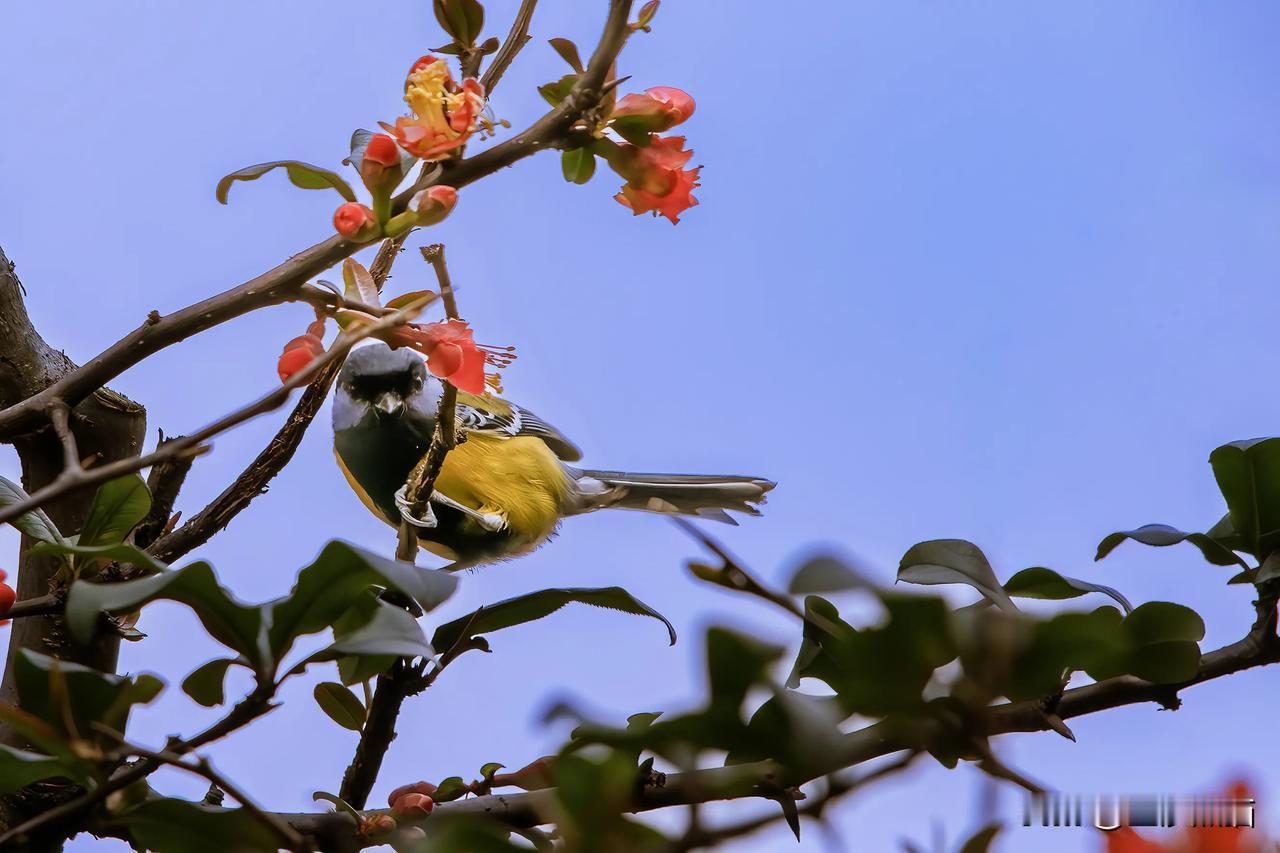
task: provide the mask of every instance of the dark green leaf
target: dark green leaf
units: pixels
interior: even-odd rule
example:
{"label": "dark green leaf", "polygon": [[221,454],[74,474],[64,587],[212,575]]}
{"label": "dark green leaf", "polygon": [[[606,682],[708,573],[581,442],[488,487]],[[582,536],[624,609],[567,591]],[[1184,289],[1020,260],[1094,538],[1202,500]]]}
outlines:
{"label": "dark green leaf", "polygon": [[154,853],[276,853],[281,840],[257,818],[243,808],[230,809],[209,807],[175,799],[161,798],[145,801],[121,817],[135,842]]}
{"label": "dark green leaf", "polygon": [[566,38],[551,38],[549,43],[561,58],[565,60],[578,75],[584,73],[584,65],[580,57],[578,49],[574,42]]}
{"label": "dark green leaf", "polygon": [[186,605],[192,609],[212,637],[258,664],[270,664],[270,658],[261,642],[262,614],[259,609],[240,603],[218,583],[208,563],[198,562],[174,571],[168,571],[140,579],[116,583],[95,583],[79,580],[72,585],[65,608],[65,617],[73,637],[83,644],[91,640],[101,612],[114,614],[136,610],[157,599],[173,600]]}
{"label": "dark green leaf", "polygon": [[1262,563],[1252,581],[1254,583],[1263,583],[1280,577],[1280,551],[1272,551],[1265,559]]}
{"label": "dark green leaf", "polygon": [[484,17],[484,7],[476,0],[433,0],[433,7],[437,20],[444,31],[462,45],[472,45],[483,29]]}
{"label": "dark green leaf", "polygon": [[[22,533],[33,539],[43,542],[63,542],[62,534],[41,508],[35,508],[13,519],[9,523]],[[0,477],[0,509],[27,500],[29,496],[20,486],[4,477]]]}
{"label": "dark green leaf", "polygon": [[[15,678],[20,708],[59,729],[62,736],[87,737],[93,732],[90,722],[100,723],[122,733],[132,706],[151,702],[163,688],[163,682],[153,676],[143,674],[131,678],[102,672],[88,667],[50,657],[24,648],[15,657]],[[41,748],[50,749],[50,743],[40,743]]]}
{"label": "dark green leaf", "polygon": [[1204,638],[1205,628],[1203,620],[1194,610],[1176,603],[1155,601],[1144,603],[1132,611],[1124,620],[1124,628],[1135,644],[1150,644],[1171,641],[1186,641],[1197,642]]}
{"label": "dark green leaf", "polygon": [[345,686],[332,682],[322,682],[315,685],[313,692],[315,700],[325,714],[342,727],[359,732],[363,727],[366,717],[366,710],[362,702]]}
{"label": "dark green leaf", "polygon": [[974,544],[964,540],[943,539],[921,542],[911,547],[902,558],[897,577],[899,581],[920,584],[947,584],[962,583],[972,586],[1003,610],[1013,612],[1018,609],[1001,586],[983,552]]}
{"label": "dark green leaf", "polygon": [[562,152],[562,171],[566,181],[581,185],[587,183],[595,173],[596,164],[594,156],[587,147],[568,150]]}
{"label": "dark green leaf", "polygon": [[1120,544],[1127,539],[1151,546],[1166,547],[1186,541],[1198,548],[1209,562],[1216,565],[1228,565],[1237,564],[1247,568],[1247,563],[1225,545],[1206,534],[1184,532],[1170,526],[1161,524],[1148,524],[1134,530],[1115,532],[1105,537],[1099,544],[1095,560],[1103,559]]}
{"label": "dark green leaf", "polygon": [[290,181],[296,186],[303,189],[320,189],[333,188],[349,202],[358,201],[355,193],[346,181],[336,173],[299,161],[274,161],[244,168],[223,177],[218,183],[215,194],[219,203],[226,204],[230,187],[236,181],[250,181],[255,180],[277,168],[284,168]]}
{"label": "dark green leaf", "polygon": [[483,765],[480,770],[480,774],[482,778],[489,780],[496,774],[498,770],[504,769],[506,765],[496,762],[490,762]]}
{"label": "dark green leaf", "polygon": [[1037,599],[1060,600],[1076,598],[1089,592],[1099,592],[1109,596],[1120,604],[1127,613],[1133,609],[1128,600],[1119,592],[1113,588],[1061,575],[1053,570],[1042,567],[1032,567],[1018,572],[1004,584],[1004,590],[1012,596]]}
{"label": "dark green leaf", "polygon": [[1227,503],[1232,529],[1246,545],[1246,550],[1262,560],[1280,541],[1280,438],[1264,438],[1230,443],[1213,450],[1209,460],[1219,487]]}
{"label": "dark green leaf", "polygon": [[564,588],[543,590],[509,599],[484,607],[470,615],[439,626],[433,635],[432,645],[443,653],[461,639],[527,623],[547,616],[572,602],[576,602],[656,619],[666,625],[672,646],[676,641],[676,631],[667,619],[620,587],[603,588]]}
{"label": "dark green leaf", "polygon": [[1198,643],[1186,641],[1171,641],[1148,644],[1140,647],[1133,652],[1128,668],[1130,674],[1155,683],[1179,683],[1191,680],[1198,673],[1201,656]]}
{"label": "dark green leaf", "polygon": [[335,655],[418,657],[431,657],[433,652],[416,620],[403,609],[383,601],[377,601],[375,610],[368,622],[348,632],[335,629],[336,641],[330,648]]}
{"label": "dark green leaf", "polygon": [[66,776],[67,772],[62,766],[58,758],[17,749],[0,744],[0,794],[9,794],[34,782],[44,779]]}
{"label": "dark green leaf", "polygon": [[220,658],[205,663],[186,677],[181,686],[184,692],[200,705],[207,707],[214,707],[224,703],[224,689],[225,678],[230,665],[248,666],[244,661],[228,658]]}
{"label": "dark green leaf", "polygon": [[94,495],[76,543],[81,546],[114,545],[122,542],[138,523],[144,519],[151,507],[151,496],[143,479],[138,474],[129,474],[103,484]]}
{"label": "dark green leaf", "polygon": [[271,651],[280,660],[298,636],[315,633],[329,627],[347,611],[363,591],[375,584],[396,589],[414,599],[424,612],[429,612],[452,595],[457,585],[456,577],[441,571],[423,569],[409,563],[386,558],[336,539],[327,544],[314,562],[302,570],[290,595],[272,606],[269,634]]}
{"label": "dark green leaf", "polygon": [[566,97],[577,81],[579,75],[573,74],[568,74],[556,81],[538,87],[539,92],[545,100],[553,106],[558,106],[562,100]]}
{"label": "dark green leaf", "polygon": [[873,585],[856,569],[841,559],[828,555],[817,555],[806,560],[794,571],[788,586],[788,592],[794,595],[830,593],[852,589],[869,588]]}

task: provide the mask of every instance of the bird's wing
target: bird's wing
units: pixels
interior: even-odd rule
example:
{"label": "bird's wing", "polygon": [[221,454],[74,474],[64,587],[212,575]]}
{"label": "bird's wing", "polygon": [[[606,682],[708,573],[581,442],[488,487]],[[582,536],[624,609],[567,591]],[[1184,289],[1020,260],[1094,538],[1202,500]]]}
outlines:
{"label": "bird's wing", "polygon": [[500,398],[488,396],[482,397],[459,391],[457,397],[457,410],[460,423],[468,431],[484,431],[509,437],[528,436],[540,438],[561,460],[573,462],[582,458],[581,450],[554,427],[527,409]]}

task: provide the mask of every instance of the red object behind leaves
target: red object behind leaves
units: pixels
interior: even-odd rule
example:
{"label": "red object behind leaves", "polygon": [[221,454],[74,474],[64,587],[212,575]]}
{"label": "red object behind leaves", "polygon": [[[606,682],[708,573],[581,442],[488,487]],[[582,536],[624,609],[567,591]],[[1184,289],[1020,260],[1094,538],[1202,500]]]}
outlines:
{"label": "red object behind leaves", "polygon": [[[5,582],[7,579],[7,572],[0,570],[0,614],[8,613],[12,608],[16,600],[16,591]],[[0,625],[8,624],[10,620],[1,620]]]}
{"label": "red object behind leaves", "polygon": [[[1106,853],[1259,853],[1266,848],[1266,838],[1259,829],[1246,827],[1195,827],[1187,826],[1177,835],[1164,842],[1159,842],[1143,837],[1127,826],[1104,834],[1104,849]],[[1229,784],[1224,792],[1218,793],[1213,796],[1234,800],[1253,799],[1254,795],[1250,786],[1242,780],[1236,780]]]}

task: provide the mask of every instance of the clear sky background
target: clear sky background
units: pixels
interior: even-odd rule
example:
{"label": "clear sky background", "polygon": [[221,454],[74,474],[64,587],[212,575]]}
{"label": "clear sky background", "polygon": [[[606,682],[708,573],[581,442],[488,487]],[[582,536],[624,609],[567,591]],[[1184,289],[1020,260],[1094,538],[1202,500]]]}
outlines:
{"label": "clear sky background", "polygon": [[[1037,563],[1118,587],[1134,600],[1183,601],[1206,615],[1209,648],[1237,639],[1251,621],[1250,593],[1189,549],[1146,550],[1130,544],[1096,567],[1091,556],[1104,533],[1156,520],[1202,530],[1223,512],[1205,458],[1220,442],[1280,432],[1275,311],[1280,254],[1280,6],[1256,2],[816,2],[777,4],[666,0],[651,35],[636,37],[620,65],[635,87],[680,85],[699,102],[686,130],[705,184],[681,225],[635,217],[611,199],[619,182],[605,169],[586,188],[564,184],[555,155],[538,156],[464,191],[453,218],[415,240],[391,279],[391,293],[431,284],[415,246],[444,240],[463,310],[485,341],[519,346],[506,391],[574,437],[599,468],[764,474],[778,481],[765,518],[716,531],[763,576],[780,583],[801,555],[823,546],[861,557],[887,582],[905,548],[924,538],[968,537],[984,548],[1002,576]],[[83,361],[137,325],[153,307],[167,312],[240,282],[328,235],[337,196],[292,189],[279,175],[234,188],[229,208],[215,204],[212,187],[223,173],[260,161],[294,157],[337,168],[352,129],[396,116],[406,65],[442,40],[424,0],[416,2],[159,2],[11,4],[0,62],[0,241],[27,286],[31,314],[48,340]],[[621,584],[674,620],[683,639],[671,649],[659,624],[587,608],[493,636],[494,655],[463,657],[428,694],[408,702],[374,801],[404,781],[474,773],[487,760],[518,766],[552,749],[564,734],[537,722],[549,701],[570,695],[610,720],[639,710],[678,709],[700,693],[701,629],[719,622],[787,641],[799,631],[760,606],[694,582],[681,567],[698,550],[662,518],[618,512],[569,521],[558,540],[528,558],[469,574],[441,618],[539,587]],[[1269,733],[1280,692],[1274,671],[1253,671],[1188,691],[1177,714],[1142,705],[1072,722],[1076,745],[1050,734],[1003,738],[999,749],[1026,773],[1066,791],[1200,792],[1242,769],[1261,787],[1261,820],[1279,830],[1280,756]],[[202,551],[241,598],[258,601],[287,591],[297,570],[334,535],[390,552],[394,536],[361,508],[332,463],[326,413],[268,494]],[[113,386],[148,405],[150,431],[186,432],[274,386],[279,348],[307,324],[309,309],[288,305],[257,313],[178,345],[122,376]],[[325,719],[309,697],[317,672],[288,686],[284,708],[210,750],[216,764],[272,809],[307,809],[313,789],[336,790],[356,737]],[[924,766],[835,812],[849,850],[890,850],[901,836],[927,842],[936,819],[951,839],[975,827],[980,775]],[[162,673],[172,689],[135,718],[134,734],[192,733],[214,716],[179,692],[179,680],[218,650],[183,607],[152,605],[139,625],[151,639],[124,648],[123,667]],[[530,45],[496,92],[495,114],[523,127],[545,108],[533,88],[564,71],[545,38],[565,35],[593,45],[605,3],[544,1]],[[226,436],[195,467],[179,507],[193,513],[264,445],[283,413]],[[1094,850],[1084,832],[1015,832],[1001,849]],[[813,830],[797,848],[783,830],[738,843],[737,850],[825,850]],[[504,35],[515,2],[493,2],[489,30]],[[202,785],[162,775],[163,790],[198,797]],[[1016,821],[1019,796],[1003,791],[1000,808]],[[71,850],[124,849],[82,837]]]}

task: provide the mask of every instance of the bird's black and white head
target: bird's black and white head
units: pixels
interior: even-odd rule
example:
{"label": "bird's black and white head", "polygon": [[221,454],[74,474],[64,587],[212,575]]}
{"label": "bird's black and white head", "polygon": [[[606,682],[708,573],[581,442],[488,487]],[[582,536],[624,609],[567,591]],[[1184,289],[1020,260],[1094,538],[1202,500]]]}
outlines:
{"label": "bird's black and white head", "polygon": [[404,419],[434,419],[441,392],[440,382],[429,375],[423,360],[415,351],[406,348],[392,349],[382,342],[373,342],[354,349],[349,355],[338,377],[333,410],[333,427],[335,431],[400,421]]}

